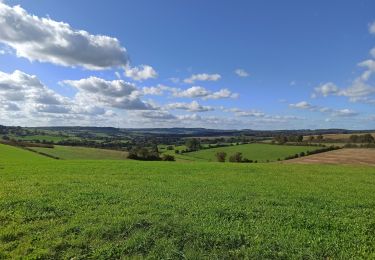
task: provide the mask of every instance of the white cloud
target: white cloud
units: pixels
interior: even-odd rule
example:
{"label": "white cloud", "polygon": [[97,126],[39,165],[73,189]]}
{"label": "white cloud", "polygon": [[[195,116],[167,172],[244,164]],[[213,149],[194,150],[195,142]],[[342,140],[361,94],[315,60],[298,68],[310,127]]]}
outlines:
{"label": "white cloud", "polygon": [[168,104],[166,106],[167,109],[177,109],[186,110],[192,112],[205,112],[214,110],[214,108],[207,106],[200,105],[197,101],[193,101],[190,103],[186,103],[180,102]]}
{"label": "white cloud", "polygon": [[42,18],[30,14],[25,10],[19,6],[12,7],[0,2],[0,42],[8,45],[15,49],[17,56],[25,58],[31,61],[49,62],[55,64],[74,67],[79,66],[88,69],[97,70],[128,65],[128,56],[125,48],[121,46],[119,41],[115,38],[103,35],[93,35],[83,30],[75,30],[69,24],[53,20],[49,18]]}
{"label": "white cloud", "polygon": [[306,101],[303,101],[293,104],[288,105],[292,108],[303,109],[312,109],[315,107],[313,106]]}
{"label": "white cloud", "polygon": [[168,113],[170,112],[157,110],[155,111],[143,111],[138,114],[140,116],[144,118],[158,120],[172,120],[178,118],[172,114]]}
{"label": "white cloud", "polygon": [[184,97],[191,98],[204,97],[208,96],[210,93],[208,90],[202,87],[198,86],[194,86],[182,91],[178,89],[174,89],[174,91],[173,96],[178,97]]}
{"label": "white cloud", "polygon": [[315,94],[317,95],[321,95],[325,97],[329,96],[327,95],[337,94],[339,92],[339,88],[333,83],[332,82],[328,82],[328,83],[323,84],[318,87],[315,88]]}
{"label": "white cloud", "polygon": [[146,103],[139,99],[140,92],[135,85],[126,82],[122,80],[107,81],[103,79],[95,77],[84,78],[86,79],[74,80],[66,80],[60,83],[67,85],[77,88],[79,91],[76,95],[76,99],[83,103],[89,101],[102,104],[108,106],[121,109],[134,110],[143,110],[154,109],[154,107],[147,103]]}
{"label": "white cloud", "polygon": [[375,34],[375,21],[373,22],[369,25],[369,31],[371,34]]}
{"label": "white cloud", "polygon": [[330,95],[343,96],[348,97],[351,102],[375,103],[375,99],[370,97],[375,94],[375,87],[370,85],[368,82],[373,74],[375,73],[375,60],[365,60],[357,65],[366,69],[360,76],[355,79],[349,87],[345,88],[339,88],[333,83],[329,82],[322,85],[316,88],[314,94],[313,92],[312,97],[316,97],[320,95],[326,97]]}
{"label": "white cloud", "polygon": [[265,115],[265,113],[259,111],[253,110],[251,111],[239,111],[235,113],[236,116],[245,117],[264,117]]}
{"label": "white cloud", "polygon": [[170,89],[174,97],[195,98],[201,98],[206,100],[209,99],[215,99],[234,98],[238,98],[239,94],[237,93],[232,93],[230,90],[226,89],[221,89],[218,91],[214,92],[210,91],[203,87],[198,86],[194,86],[184,90],[174,88]]}
{"label": "white cloud", "polygon": [[17,102],[22,101],[32,101],[35,103],[45,104],[62,105],[66,102],[66,98],[63,97],[57,94],[43,85],[36,76],[27,74],[18,70],[17,70],[10,74],[0,71],[0,99],[8,101],[13,101]]}
{"label": "white cloud", "polygon": [[170,88],[166,86],[159,84],[158,86],[144,87],[142,89],[142,93],[145,95],[159,95],[157,96],[163,95],[163,94],[165,90],[169,90]]}
{"label": "white cloud", "polygon": [[370,53],[374,59],[375,57],[375,47],[370,50]]}
{"label": "white cloud", "polygon": [[236,69],[235,72],[235,74],[239,76],[240,77],[248,77],[249,75],[250,74],[243,69]]}
{"label": "white cloud", "polygon": [[340,109],[342,110],[337,110],[333,112],[332,116],[343,117],[348,117],[357,116],[358,114],[358,113],[352,110],[348,109]]}
{"label": "white cloud", "polygon": [[197,81],[216,81],[221,79],[221,75],[217,74],[211,74],[204,73],[200,74],[194,74],[192,75],[188,78],[184,79],[184,82],[187,83],[192,84]]}
{"label": "white cloud", "polygon": [[158,75],[157,73],[151,66],[147,65],[139,65],[141,66],[130,68],[132,67],[127,66],[125,69],[125,76],[137,81],[141,81],[152,78],[156,78]]}
{"label": "white cloud", "polygon": [[331,116],[336,117],[347,117],[356,116],[360,114],[352,110],[345,108],[347,109],[339,109],[337,110],[326,107],[322,107],[314,105],[312,105],[305,101],[302,101],[295,104],[291,104],[289,105],[291,108],[307,110],[319,112],[324,113],[329,113]]}

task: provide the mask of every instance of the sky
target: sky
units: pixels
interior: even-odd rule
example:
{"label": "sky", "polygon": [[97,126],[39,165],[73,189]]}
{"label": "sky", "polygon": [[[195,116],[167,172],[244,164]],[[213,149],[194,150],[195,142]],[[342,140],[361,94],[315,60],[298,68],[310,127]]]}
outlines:
{"label": "sky", "polygon": [[260,130],[341,128],[352,129],[375,129],[375,0],[322,1],[273,0],[243,1],[184,0],[90,1],[86,0],[68,1],[22,1],[0,0],[0,125],[38,126],[107,126],[127,128],[150,127],[200,127],[222,129],[256,129]]}

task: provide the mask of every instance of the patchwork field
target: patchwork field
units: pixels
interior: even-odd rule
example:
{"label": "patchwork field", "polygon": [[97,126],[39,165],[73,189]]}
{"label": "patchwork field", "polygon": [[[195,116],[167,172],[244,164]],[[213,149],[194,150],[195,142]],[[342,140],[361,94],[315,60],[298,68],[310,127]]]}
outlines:
{"label": "patchwork field", "polygon": [[55,160],[16,148],[0,145],[0,258],[65,259],[115,259],[128,257],[173,258],[235,258],[272,259],[279,258],[369,259],[375,257],[375,173],[373,167],[351,166],[264,164],[177,163],[169,162],[109,161]]}
{"label": "patchwork field", "polygon": [[127,152],[111,150],[91,148],[84,147],[62,146],[54,146],[54,148],[31,147],[31,149],[35,151],[47,154],[65,160],[122,160],[126,159],[128,154]]}
{"label": "patchwork field", "polygon": [[[349,139],[351,135],[355,135],[356,133],[353,133],[349,134],[325,134],[323,135],[324,139],[337,140],[349,140]],[[304,136],[304,140],[308,140],[309,136]],[[371,134],[375,139],[375,133],[371,133]],[[363,135],[363,133],[358,133],[356,134],[359,135]],[[316,135],[315,137],[317,137]]]}
{"label": "patchwork field", "polygon": [[224,147],[207,149],[194,152],[184,153],[183,156],[187,158],[204,161],[216,161],[216,156],[215,156],[217,152],[227,152],[227,160],[232,155],[237,152],[241,152],[244,158],[253,160],[257,160],[258,162],[275,161],[280,158],[281,160],[288,156],[303,152],[312,151],[318,148],[317,147],[311,146],[294,146],[282,145],[260,144],[246,144],[242,145],[239,145]]}
{"label": "patchwork field", "polygon": [[285,161],[282,163],[289,163],[312,164],[340,164],[340,165],[344,164],[365,165],[371,165],[375,166],[375,149],[371,148],[367,149],[363,148],[364,149],[350,149],[347,148],[323,153],[322,153]]}

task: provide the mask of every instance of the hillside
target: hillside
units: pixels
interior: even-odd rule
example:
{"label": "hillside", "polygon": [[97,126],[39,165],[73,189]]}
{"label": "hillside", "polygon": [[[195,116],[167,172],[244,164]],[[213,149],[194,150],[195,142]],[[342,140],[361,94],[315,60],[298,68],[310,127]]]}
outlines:
{"label": "hillside", "polygon": [[216,156],[215,156],[217,152],[223,152],[227,153],[227,162],[229,157],[237,152],[242,153],[243,157],[252,160],[256,160],[260,162],[283,160],[287,156],[298,154],[302,152],[312,151],[317,149],[319,147],[309,146],[296,146],[282,145],[260,144],[245,144],[243,145],[238,145],[223,147],[200,150],[195,152],[190,152],[182,154],[178,158],[189,160],[213,161],[217,161]]}
{"label": "hillside", "polygon": [[123,160],[127,158],[127,152],[118,151],[114,150],[99,149],[95,148],[80,147],[62,146],[55,145],[54,148],[48,148],[34,147],[30,149],[46,154],[51,155],[60,159],[67,160]]}
{"label": "hillside", "polygon": [[[308,165],[191,163],[120,161],[69,161],[46,159],[41,162],[38,155],[12,147],[0,146],[1,163],[0,172],[0,257],[13,259],[18,257],[61,259],[74,258],[115,259],[124,257],[153,258],[251,258],[255,259],[276,258],[323,258],[328,259],[373,258],[375,254],[374,221],[375,217],[375,173],[372,167],[314,166]],[[4,154],[11,158],[34,158],[27,162],[11,163],[4,159]]]}

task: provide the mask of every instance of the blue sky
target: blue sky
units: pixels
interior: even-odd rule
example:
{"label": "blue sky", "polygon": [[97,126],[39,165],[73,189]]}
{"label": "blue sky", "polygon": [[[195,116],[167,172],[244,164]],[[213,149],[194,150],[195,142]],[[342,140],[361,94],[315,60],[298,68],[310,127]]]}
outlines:
{"label": "blue sky", "polygon": [[0,4],[0,85],[0,118],[3,124],[36,126],[53,125],[88,125],[134,127],[191,127],[273,129],[330,128],[375,129],[375,12],[375,1],[160,1],[16,1],[7,0]]}

